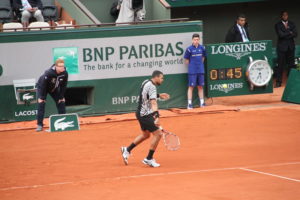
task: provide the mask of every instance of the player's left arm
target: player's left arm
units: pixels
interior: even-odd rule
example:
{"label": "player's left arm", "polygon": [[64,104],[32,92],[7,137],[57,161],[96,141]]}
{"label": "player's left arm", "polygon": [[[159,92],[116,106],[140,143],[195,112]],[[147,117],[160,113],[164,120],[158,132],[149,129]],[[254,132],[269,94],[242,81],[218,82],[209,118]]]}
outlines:
{"label": "player's left arm", "polygon": [[294,38],[296,38],[298,35],[297,29],[295,24],[293,22],[292,24],[291,31],[292,33]]}
{"label": "player's left arm", "polygon": [[68,73],[66,73],[63,81],[62,82],[61,89],[60,87],[59,99],[58,103],[63,102],[65,102],[65,98],[64,97],[67,86],[68,78]]}
{"label": "player's left arm", "polygon": [[206,56],[207,56],[205,47],[203,45],[202,48],[203,46],[202,51],[203,51],[202,56],[202,62],[204,63]]}

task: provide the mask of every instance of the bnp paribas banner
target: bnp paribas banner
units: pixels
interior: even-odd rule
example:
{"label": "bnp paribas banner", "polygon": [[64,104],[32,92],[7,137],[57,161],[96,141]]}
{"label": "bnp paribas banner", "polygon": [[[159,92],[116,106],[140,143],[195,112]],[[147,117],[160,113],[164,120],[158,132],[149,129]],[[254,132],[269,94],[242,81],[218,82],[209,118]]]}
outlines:
{"label": "bnp paribas banner", "polygon": [[239,95],[270,93],[273,92],[272,77],[273,72],[272,43],[271,41],[250,41],[252,42],[238,43],[232,43],[214,44],[206,45],[207,53],[207,71],[206,69],[207,93],[208,97],[230,96]]}
{"label": "bnp paribas banner", "polygon": [[[60,58],[64,59],[69,75],[68,89],[66,94],[67,104],[67,112],[82,115],[91,115],[132,111],[136,109],[139,89],[141,82],[150,76],[154,70],[161,70],[166,76],[165,82],[158,90],[170,93],[172,97],[170,101],[161,102],[160,106],[164,108],[186,106],[186,89],[187,85],[186,78],[187,67],[184,63],[183,58],[184,51],[191,43],[191,37],[193,33],[200,33],[202,43],[202,21],[163,24],[117,27],[56,31],[35,31],[24,33],[0,33],[0,92],[7,97],[0,99],[0,121],[16,120],[20,121],[24,120],[35,119],[37,114],[36,105],[36,94],[31,93],[35,90],[35,84],[40,75],[53,64],[56,59]],[[57,113],[54,102],[48,96],[46,110],[46,116]]]}
{"label": "bnp paribas banner", "polygon": [[[173,74],[186,73],[187,69],[183,61],[183,54],[187,46],[191,44],[191,36],[193,32],[187,33],[177,33],[160,35],[132,36],[113,38],[100,38],[54,41],[9,43],[5,44],[1,44],[1,51],[0,58],[4,73],[0,85],[9,85],[13,84],[13,80],[22,79],[37,78],[58,58],[63,58],[66,62],[67,70],[70,75],[70,81],[99,79],[118,78],[142,76],[148,76],[153,70],[157,69],[161,70],[166,74]],[[18,59],[14,59],[15,55],[17,50]]]}

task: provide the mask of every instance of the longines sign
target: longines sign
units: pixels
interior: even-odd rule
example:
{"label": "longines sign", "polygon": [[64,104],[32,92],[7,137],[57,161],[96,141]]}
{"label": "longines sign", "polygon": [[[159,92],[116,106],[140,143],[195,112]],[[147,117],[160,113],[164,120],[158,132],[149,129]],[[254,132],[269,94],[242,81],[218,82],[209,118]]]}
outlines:
{"label": "longines sign", "polygon": [[206,45],[207,54],[206,77],[206,90],[208,97],[231,96],[240,95],[256,94],[269,93],[273,92],[272,82],[263,87],[255,87],[254,90],[251,90],[247,75],[247,69],[250,62],[249,58],[250,56],[255,60],[261,60],[267,58],[269,65],[273,67],[272,50],[272,42],[267,40],[262,41],[254,41],[242,43],[230,43],[212,44]]}
{"label": "longines sign", "polygon": [[218,54],[223,54],[223,55],[235,57],[238,61],[239,60],[244,56],[248,55],[252,52],[264,52],[266,49],[267,42],[256,42],[254,43],[237,43],[233,44],[215,45],[211,46],[211,54],[215,55]]}

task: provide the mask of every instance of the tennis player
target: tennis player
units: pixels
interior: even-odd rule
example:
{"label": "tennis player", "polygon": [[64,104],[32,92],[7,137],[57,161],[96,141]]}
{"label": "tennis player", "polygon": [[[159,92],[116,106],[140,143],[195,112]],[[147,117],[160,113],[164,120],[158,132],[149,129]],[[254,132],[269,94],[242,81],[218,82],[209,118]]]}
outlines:
{"label": "tennis player", "polygon": [[200,103],[200,107],[202,107],[205,105],[204,100],[203,85],[204,87],[204,62],[206,55],[206,51],[204,47],[205,46],[200,45],[200,38],[199,34],[193,34],[192,39],[192,45],[187,48],[184,56],[185,62],[188,66],[188,90],[187,94],[188,100],[188,104],[187,109],[193,109],[192,100],[193,90],[196,85],[198,89],[198,94]]}
{"label": "tennis player", "polygon": [[121,147],[122,157],[124,161],[125,165],[128,165],[128,159],[132,150],[138,145],[150,137],[151,132],[153,136],[150,145],[150,149],[148,154],[146,158],[142,161],[145,165],[149,165],[151,167],[159,167],[161,164],[157,163],[153,157],[155,151],[158,145],[162,135],[161,131],[158,127],[160,126],[159,117],[157,98],[165,99],[166,100],[170,98],[169,94],[165,93],[158,94],[157,91],[156,86],[161,85],[164,79],[164,74],[160,71],[154,71],[151,80],[146,80],[143,82],[140,90],[138,107],[136,112],[136,116],[140,124],[142,130],[142,134],[136,137],[134,141],[127,147]]}

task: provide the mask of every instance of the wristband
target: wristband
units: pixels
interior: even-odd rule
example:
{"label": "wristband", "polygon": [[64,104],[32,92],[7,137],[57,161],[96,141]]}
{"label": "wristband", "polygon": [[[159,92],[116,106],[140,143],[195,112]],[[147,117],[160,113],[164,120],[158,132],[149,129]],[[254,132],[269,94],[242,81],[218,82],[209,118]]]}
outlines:
{"label": "wristband", "polygon": [[160,94],[158,92],[157,94],[157,98],[160,98]]}

